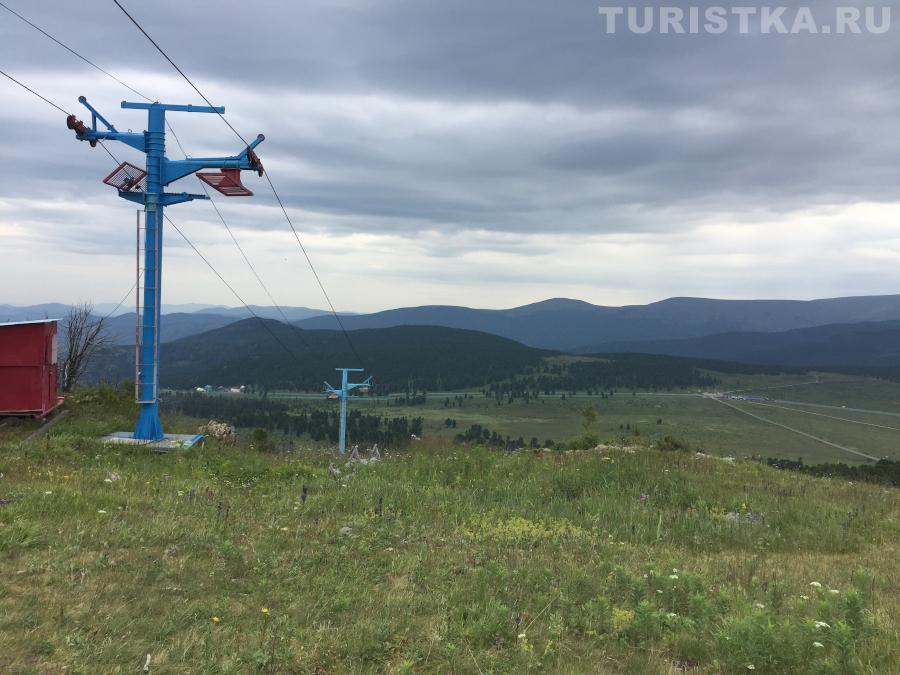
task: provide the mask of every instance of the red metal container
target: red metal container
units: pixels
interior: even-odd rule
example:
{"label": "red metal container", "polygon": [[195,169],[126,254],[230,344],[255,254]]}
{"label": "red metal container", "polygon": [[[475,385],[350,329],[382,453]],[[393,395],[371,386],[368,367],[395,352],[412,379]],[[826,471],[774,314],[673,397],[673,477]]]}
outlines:
{"label": "red metal container", "polygon": [[63,399],[57,396],[57,321],[54,319],[0,324],[0,415],[44,417],[63,403]]}

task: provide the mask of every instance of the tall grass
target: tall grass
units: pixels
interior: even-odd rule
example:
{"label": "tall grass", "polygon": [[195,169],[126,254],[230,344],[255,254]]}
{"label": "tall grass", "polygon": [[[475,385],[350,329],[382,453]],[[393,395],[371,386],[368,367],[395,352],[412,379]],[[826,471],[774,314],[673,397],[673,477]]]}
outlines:
{"label": "tall grass", "polygon": [[[900,507],[896,490],[784,473],[752,463],[737,463],[635,446],[598,452],[504,454],[484,449],[418,447],[369,466],[344,465],[336,481],[326,473],[329,457],[311,450],[277,455],[214,446],[160,456],[133,449],[102,447],[87,436],[120,422],[116,409],[103,419],[104,402],[90,399],[56,434],[29,446],[9,442],[0,447],[0,498],[17,498],[0,510],[0,672],[138,672],[150,654],[150,672],[282,673],[387,672],[433,673],[618,672],[796,673],[891,673],[900,661],[898,543]],[[728,513],[759,514],[758,525],[729,520]]]}

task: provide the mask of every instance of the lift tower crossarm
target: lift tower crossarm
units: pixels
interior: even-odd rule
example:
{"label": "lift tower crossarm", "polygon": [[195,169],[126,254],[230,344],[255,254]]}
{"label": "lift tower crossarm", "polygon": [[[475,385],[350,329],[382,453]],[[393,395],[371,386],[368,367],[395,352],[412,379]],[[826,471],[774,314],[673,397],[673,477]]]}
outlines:
{"label": "lift tower crossarm", "polygon": [[[262,175],[262,165],[253,151],[266,137],[260,133],[250,145],[237,155],[222,157],[190,158],[183,160],[173,160],[163,157],[161,171],[160,184],[166,186],[175,181],[203,169],[231,169],[256,171]],[[120,132],[105,118],[83,96],[78,99],[92,114],[92,123],[90,131],[85,127],[81,130],[74,126],[78,140],[91,142],[93,145],[102,140],[113,140],[122,142],[144,153],[148,153],[148,133]],[[165,111],[211,113],[221,114],[225,111],[224,107],[199,106],[189,105],[132,102],[123,101],[120,106],[124,109],[138,109],[152,111]],[[128,193],[119,195],[132,201],[143,201]],[[98,130],[97,125],[98,120],[106,127],[106,131]],[[181,199],[176,201],[168,200],[170,204],[189,200]],[[195,194],[192,198],[205,198]]]}
{"label": "lift tower crossarm", "polygon": [[211,168],[249,170],[262,172],[262,166],[252,152],[265,138],[261,133],[245,150],[235,156],[220,158],[190,158],[183,160],[171,160],[165,159],[162,172],[163,176],[162,180],[165,185],[202,169]]}

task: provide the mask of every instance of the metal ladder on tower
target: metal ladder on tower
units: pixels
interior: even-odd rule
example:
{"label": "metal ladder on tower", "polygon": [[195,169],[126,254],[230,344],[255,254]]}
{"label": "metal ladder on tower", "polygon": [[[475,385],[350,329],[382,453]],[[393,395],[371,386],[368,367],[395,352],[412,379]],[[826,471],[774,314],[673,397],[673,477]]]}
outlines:
{"label": "metal ladder on tower", "polygon": [[[158,397],[157,385],[158,379],[156,371],[159,361],[158,357],[159,341],[158,328],[159,318],[158,313],[148,321],[144,315],[144,297],[148,278],[145,267],[145,224],[142,225],[142,210],[137,210],[136,215],[136,316],[135,339],[135,402],[140,403],[155,403]],[[153,252],[154,268],[151,272],[152,276],[149,281],[152,291],[157,297],[156,307],[159,307],[159,287],[157,282],[159,277],[159,228],[156,228]],[[152,363],[142,363],[142,356],[144,343],[147,338],[153,340],[154,356]],[[150,398],[142,396],[143,384],[149,381],[152,387]],[[148,368],[152,371],[146,372]]]}

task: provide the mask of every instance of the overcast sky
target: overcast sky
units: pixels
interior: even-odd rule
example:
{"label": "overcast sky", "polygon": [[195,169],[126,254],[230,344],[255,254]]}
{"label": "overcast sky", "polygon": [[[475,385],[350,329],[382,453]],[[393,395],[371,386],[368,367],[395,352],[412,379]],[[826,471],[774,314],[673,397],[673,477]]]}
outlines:
{"label": "overcast sky", "polygon": [[[744,35],[733,29],[721,35],[608,34],[595,0],[258,0],[129,2],[124,4],[245,137],[267,134],[258,150],[338,310],[361,311],[425,304],[509,307],[552,297],[572,297],[603,305],[639,304],[674,296],[799,299],[900,292],[900,10],[897,0],[877,3],[894,9],[892,30],[880,35]],[[134,282],[135,217],[133,206],[99,181],[114,167],[106,153],[77,141],[59,112],[0,77],[0,303],[117,302]],[[6,4],[140,91],[166,103],[203,103],[110,1],[3,0]],[[0,8],[0,67],[67,109],[90,118],[76,100],[82,93],[120,129],[145,129],[145,113],[118,108],[129,92]],[[279,304],[320,307],[325,304],[265,180],[245,172],[255,198],[217,198],[218,205]],[[270,304],[208,202],[172,206],[167,212],[249,303]],[[171,228],[165,233],[164,302],[240,304]],[[174,113],[169,118],[190,155],[224,155],[239,152],[240,143],[216,116]],[[833,5],[867,4],[816,0],[815,13],[825,22]],[[169,187],[173,191],[200,191],[192,176]],[[120,156],[142,164],[140,153],[110,146]]]}

